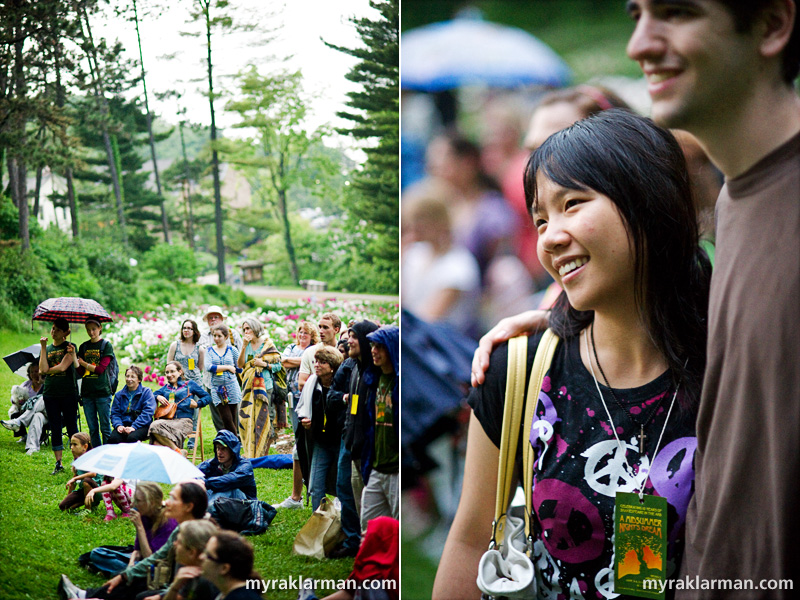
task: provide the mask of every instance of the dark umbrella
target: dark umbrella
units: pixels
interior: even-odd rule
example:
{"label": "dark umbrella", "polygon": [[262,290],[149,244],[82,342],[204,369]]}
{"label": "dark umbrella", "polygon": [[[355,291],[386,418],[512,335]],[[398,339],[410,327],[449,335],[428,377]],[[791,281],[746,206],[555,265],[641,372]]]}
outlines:
{"label": "dark umbrella", "polygon": [[[35,344],[3,357],[4,360],[12,371],[15,372],[25,367],[30,363],[34,361],[38,361],[40,354],[40,344]],[[25,375],[20,373],[23,377]]]}
{"label": "dark umbrella", "polygon": [[60,298],[51,298],[38,305],[34,312],[32,319],[36,320],[53,322],[58,318],[63,318],[72,323],[84,323],[89,319],[101,322],[111,322],[112,318],[96,300],[72,297],[62,297]]}

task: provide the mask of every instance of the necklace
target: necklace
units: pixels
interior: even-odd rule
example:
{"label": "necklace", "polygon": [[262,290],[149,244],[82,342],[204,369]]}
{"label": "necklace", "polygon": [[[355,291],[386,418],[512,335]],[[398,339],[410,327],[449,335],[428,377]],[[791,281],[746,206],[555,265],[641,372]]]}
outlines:
{"label": "necklace", "polygon": [[[627,454],[617,432],[616,428],[594,372],[592,361],[588,360],[592,376],[599,396],[609,421],[620,451],[625,461],[625,467],[629,475],[638,480],[639,488],[637,492],[641,501],[643,497],[643,492],[645,484],[649,476],[649,472],[653,465],[671,414],[680,384],[678,384],[671,400],[669,409],[663,426],[656,445],[650,465],[645,473],[640,471],[637,478],[633,473],[633,470],[627,460]],[[587,355],[589,351],[589,337],[584,329],[584,338],[587,348]],[[641,447],[640,448],[640,456],[646,456]]]}
{"label": "necklace", "polygon": [[609,390],[614,401],[626,414],[634,425],[639,427],[640,431],[639,436],[639,451],[640,455],[645,454],[645,446],[646,436],[644,430],[653,418],[664,399],[668,394],[669,386],[662,396],[661,396],[645,419],[641,422],[637,420],[626,406],[618,399],[603,370],[598,357],[593,333],[594,323],[592,323],[590,331],[591,344],[595,360],[597,364],[606,386]]}

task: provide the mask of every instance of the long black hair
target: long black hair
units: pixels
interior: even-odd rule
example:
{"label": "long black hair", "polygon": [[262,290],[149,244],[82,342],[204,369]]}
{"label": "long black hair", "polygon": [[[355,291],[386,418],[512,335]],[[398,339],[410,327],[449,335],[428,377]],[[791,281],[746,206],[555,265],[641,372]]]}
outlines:
{"label": "long black hair", "polygon": [[[656,346],[666,358],[676,385],[681,383],[680,407],[693,412],[697,404],[705,365],[708,299],[711,268],[707,255],[698,246],[699,235],[685,159],[678,143],[670,132],[627,110],[611,109],[582,120],[548,138],[529,159],[524,176],[525,195],[529,211],[536,209],[538,201],[536,178],[538,173],[562,187],[579,190],[591,189],[611,199],[622,217],[634,255],[636,304],[642,321]],[[563,291],[551,312],[550,325],[561,337],[575,336],[594,319],[594,311],[579,311],[570,306]]]}

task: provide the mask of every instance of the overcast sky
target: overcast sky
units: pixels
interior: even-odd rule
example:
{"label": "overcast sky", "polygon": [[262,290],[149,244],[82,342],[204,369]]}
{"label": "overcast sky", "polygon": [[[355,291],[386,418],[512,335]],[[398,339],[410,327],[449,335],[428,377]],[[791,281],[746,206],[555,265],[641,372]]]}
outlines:
{"label": "overcast sky", "polygon": [[[328,48],[320,40],[347,47],[356,47],[362,44],[355,27],[348,19],[353,16],[375,18],[379,16],[366,0],[292,0],[286,3],[267,0],[231,0],[231,14],[236,22],[247,23],[258,21],[267,29],[279,27],[273,34],[230,33],[213,35],[212,45],[215,74],[215,91],[232,92],[237,88],[231,76],[249,64],[256,64],[262,74],[282,68],[301,69],[306,91],[317,96],[313,101],[309,125],[314,128],[326,122],[336,126],[346,126],[347,122],[337,118],[334,113],[345,108],[346,93],[358,88],[344,77],[357,61],[348,55]],[[155,95],[173,89],[181,91],[189,121],[210,125],[208,103],[203,93],[206,89],[205,37],[183,37],[180,32],[200,32],[199,24],[188,23],[191,0],[178,2],[157,17],[147,13],[147,0],[139,0],[139,18],[150,105],[152,110],[169,122],[177,122],[178,103],[175,99],[157,100]],[[128,58],[139,59],[134,24],[105,13],[94,21],[94,35],[119,40],[124,44]],[[238,135],[230,126],[238,119],[222,111],[227,98],[219,98],[215,104],[218,127],[225,129],[227,135]],[[330,141],[345,148],[353,147],[352,139],[345,137]],[[268,43],[257,43],[270,35],[277,38]],[[140,84],[133,93],[142,93]]]}

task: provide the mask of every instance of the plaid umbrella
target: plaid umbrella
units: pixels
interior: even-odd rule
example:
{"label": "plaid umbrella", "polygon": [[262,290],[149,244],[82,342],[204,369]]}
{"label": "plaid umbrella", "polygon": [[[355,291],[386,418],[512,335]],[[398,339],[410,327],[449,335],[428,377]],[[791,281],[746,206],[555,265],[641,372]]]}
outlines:
{"label": "plaid umbrella", "polygon": [[90,319],[100,322],[111,322],[112,318],[96,300],[72,297],[62,297],[60,298],[51,298],[38,305],[34,312],[32,319],[35,320],[52,322],[61,317],[72,323],[84,323]]}

